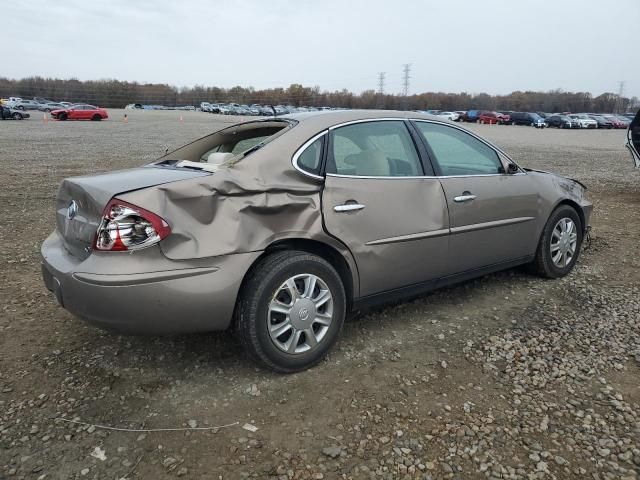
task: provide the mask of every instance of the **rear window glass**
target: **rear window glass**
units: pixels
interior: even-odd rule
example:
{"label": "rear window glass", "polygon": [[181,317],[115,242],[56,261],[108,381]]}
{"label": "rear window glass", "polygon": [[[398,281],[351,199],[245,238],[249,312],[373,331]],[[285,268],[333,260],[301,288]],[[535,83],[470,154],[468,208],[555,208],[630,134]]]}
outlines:
{"label": "rear window glass", "polygon": [[170,153],[161,158],[161,164],[167,165],[184,166],[181,161],[191,162],[188,168],[197,168],[196,163],[207,164],[206,170],[229,161],[236,161],[267,144],[286,130],[293,126],[296,122],[273,120],[275,121],[257,121],[236,125],[217,132],[197,140]]}

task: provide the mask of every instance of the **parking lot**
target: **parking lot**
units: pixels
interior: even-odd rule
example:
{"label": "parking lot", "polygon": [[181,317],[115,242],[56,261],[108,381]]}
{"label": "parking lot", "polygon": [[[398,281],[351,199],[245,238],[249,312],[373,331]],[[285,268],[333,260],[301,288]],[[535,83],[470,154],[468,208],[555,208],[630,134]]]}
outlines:
{"label": "parking lot", "polygon": [[[638,478],[640,471],[640,296],[640,176],[624,146],[624,130],[566,130],[511,126],[463,124],[499,145],[522,166],[557,172],[585,182],[594,205],[592,238],[569,277],[554,281],[531,276],[523,269],[511,270],[438,291],[410,302],[361,313],[345,325],[341,339],[327,360],[308,372],[285,376],[255,368],[228,332],[167,338],[122,337],[87,326],[58,306],[40,279],[39,245],[54,228],[53,202],[58,184],[65,177],[131,167],[150,162],[165,152],[240,119],[197,112],[109,110],[109,120],[100,122],[44,122],[38,114],[28,120],[1,123],[0,248],[2,314],[0,318],[0,478],[49,479],[191,478],[196,479],[277,478],[353,479],[366,478],[548,478],[571,479]],[[62,419],[134,430],[180,429],[176,431],[118,431],[66,421]]]}

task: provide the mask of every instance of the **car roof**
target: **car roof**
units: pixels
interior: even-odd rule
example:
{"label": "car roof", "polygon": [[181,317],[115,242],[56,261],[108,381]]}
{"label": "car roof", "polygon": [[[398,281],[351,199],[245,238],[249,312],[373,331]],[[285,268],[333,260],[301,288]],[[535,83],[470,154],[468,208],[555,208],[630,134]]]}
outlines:
{"label": "car roof", "polygon": [[[428,120],[440,124],[455,125],[445,117],[409,111],[381,110],[332,110],[330,111],[315,111],[282,115],[243,122],[227,128],[233,128],[237,125],[266,122],[288,122],[293,125],[286,133],[270,141],[265,148],[257,150],[244,160],[237,162],[237,167],[249,168],[249,164],[261,165],[261,176],[265,178],[272,175],[278,177],[280,172],[287,172],[291,166],[291,160],[296,151],[308,141],[317,135],[335,126],[351,122],[386,119],[395,120],[413,119],[418,120]],[[273,177],[269,180],[273,185],[284,180]],[[457,128],[467,131],[456,125]]]}
{"label": "car roof", "polygon": [[423,119],[436,121],[442,123],[448,121],[441,116],[420,113],[412,111],[382,110],[324,110],[320,111],[313,111],[289,114],[277,117],[298,121],[298,129],[302,130],[308,128],[315,131],[320,131],[331,127],[338,124],[361,120],[376,119]]}

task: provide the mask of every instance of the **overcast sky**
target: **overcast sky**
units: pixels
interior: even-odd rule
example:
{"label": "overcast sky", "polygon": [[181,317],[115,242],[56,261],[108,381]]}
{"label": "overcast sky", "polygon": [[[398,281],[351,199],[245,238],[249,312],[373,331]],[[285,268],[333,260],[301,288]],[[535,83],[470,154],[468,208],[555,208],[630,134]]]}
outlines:
{"label": "overcast sky", "polygon": [[559,0],[521,1],[509,0],[226,0],[2,0],[1,76],[13,78],[35,76],[88,79],[111,78],[187,86],[193,85],[275,87],[298,83],[327,90],[346,88],[357,92],[377,88],[377,72],[386,72],[386,92],[395,93],[402,91],[402,64],[411,63],[410,93],[429,91],[507,93],[516,90],[546,90],[560,88],[568,91],[617,92],[619,81],[626,81],[625,96],[640,95],[640,66],[637,49],[637,32],[640,25],[640,0]]}

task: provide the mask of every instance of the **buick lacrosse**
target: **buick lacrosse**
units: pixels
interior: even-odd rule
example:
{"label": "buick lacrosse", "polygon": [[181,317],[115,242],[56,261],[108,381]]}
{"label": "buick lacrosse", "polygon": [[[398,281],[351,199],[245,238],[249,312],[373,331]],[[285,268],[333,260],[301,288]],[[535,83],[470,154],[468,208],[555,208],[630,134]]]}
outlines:
{"label": "buick lacrosse", "polygon": [[569,274],[577,261],[592,209],[581,183],[554,174],[520,167],[503,150],[444,118],[408,112],[354,110],[303,113],[236,124],[190,143],[145,166],[105,174],[68,178],[61,183],[56,201],[56,229],[42,244],[44,282],[65,309],[93,324],[116,331],[140,334],[164,334],[233,328],[249,354],[260,363],[281,372],[299,371],[319,362],[336,341],[348,311],[416,295],[435,288],[523,264],[544,277],[555,278]]}

